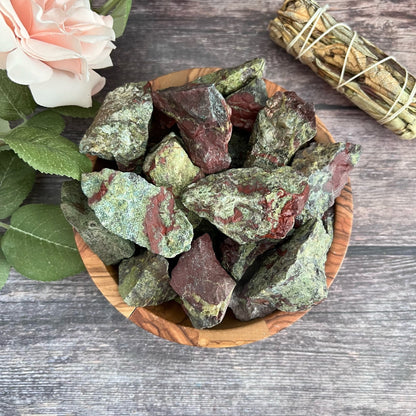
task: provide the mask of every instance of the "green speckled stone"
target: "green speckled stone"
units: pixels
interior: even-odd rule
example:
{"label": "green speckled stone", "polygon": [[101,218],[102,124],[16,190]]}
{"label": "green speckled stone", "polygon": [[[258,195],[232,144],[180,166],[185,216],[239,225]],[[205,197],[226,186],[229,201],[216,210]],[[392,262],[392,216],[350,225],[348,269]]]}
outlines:
{"label": "green speckled stone", "polygon": [[175,197],[178,197],[186,186],[203,176],[201,169],[193,164],[186,152],[180,143],[180,140],[175,133],[169,133],[153,151],[147,154],[143,166],[143,171],[152,183],[158,186],[164,186],[170,189]]}
{"label": "green speckled stone", "polygon": [[119,266],[119,292],[124,301],[131,306],[138,307],[142,307],[160,304],[175,298],[176,294],[170,286],[170,278],[168,270],[169,264],[165,258],[146,250],[144,253],[121,262]]}
{"label": "green speckled stone", "polygon": [[[169,133],[152,152],[147,154],[143,166],[143,171],[152,183],[158,186],[164,186],[170,190],[177,199],[180,196],[184,188],[189,184],[201,178],[204,174],[201,169],[193,164],[186,152],[180,143],[180,138],[174,133]],[[180,200],[176,199],[177,206],[183,211],[194,228],[198,226],[201,220],[199,216],[185,208]]]}
{"label": "green speckled stone", "polygon": [[310,187],[310,194],[303,211],[298,218],[299,221],[304,222],[311,218],[322,216],[328,208],[332,206],[347,182],[349,173],[358,162],[360,157],[361,149],[360,145],[348,143],[313,143],[304,149],[298,151],[293,159],[292,167],[308,178],[308,183]]}
{"label": "green speckled stone", "polygon": [[120,169],[127,170],[132,170],[145,152],[148,139],[148,130],[153,108],[151,93],[144,88],[146,82],[128,83],[108,93],[96,117],[80,142],[80,152],[95,155],[103,159],[116,161]]}
{"label": "green speckled stone", "polygon": [[88,204],[94,211],[101,223],[110,231],[137,244],[165,257],[171,258],[189,249],[193,236],[193,228],[182,211],[177,208],[172,193],[164,187],[158,187],[149,183],[143,178],[132,172],[121,172],[109,169],[103,169],[102,171],[83,174],[81,182],[83,192],[88,198]]}
{"label": "green speckled stone", "polygon": [[219,173],[210,175],[188,186],[182,195],[182,201],[185,207],[195,212],[200,216],[207,219],[226,235],[240,244],[250,243],[264,239],[278,240],[284,238],[294,224],[294,219],[302,210],[308,195],[308,187],[305,178],[290,167],[286,166],[269,172],[257,167],[251,168],[232,169]]}
{"label": "green speckled stone", "polygon": [[77,180],[64,182],[61,189],[61,209],[66,219],[79,233],[83,239],[95,254],[107,265],[115,264],[121,260],[132,256],[135,251],[135,246],[133,242],[122,238],[110,232],[104,227],[101,224],[94,212],[88,205],[87,199],[82,192],[80,184]]}
{"label": "green speckled stone", "polygon": [[218,71],[202,76],[194,80],[193,83],[214,84],[217,90],[225,97],[246,85],[247,83],[256,78],[262,78],[265,66],[265,60],[262,58],[256,58],[235,67],[222,69]]}
{"label": "green speckled stone", "polygon": [[244,321],[265,316],[275,310],[291,312],[308,309],[325,298],[328,292],[326,283],[325,266],[326,257],[331,243],[331,240],[320,219],[309,221],[295,231],[287,241],[265,257],[248,282],[235,290],[230,306],[238,320]]}
{"label": "green speckled stone", "polygon": [[283,92],[279,91],[266,101],[266,105],[263,109],[259,111],[250,139],[250,143],[252,147],[245,165],[247,167],[257,166],[266,169],[271,169],[288,164],[291,158],[300,147],[305,143],[311,140],[316,134],[316,123],[314,109],[313,105],[305,102],[292,91]]}

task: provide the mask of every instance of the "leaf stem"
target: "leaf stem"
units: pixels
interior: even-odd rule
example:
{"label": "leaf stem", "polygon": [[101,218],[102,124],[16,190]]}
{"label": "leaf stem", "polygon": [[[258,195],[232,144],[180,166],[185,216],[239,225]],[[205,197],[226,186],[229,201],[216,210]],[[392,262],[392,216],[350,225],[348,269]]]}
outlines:
{"label": "leaf stem", "polygon": [[0,221],[0,228],[2,228],[8,230],[10,227],[11,226],[7,224]]}

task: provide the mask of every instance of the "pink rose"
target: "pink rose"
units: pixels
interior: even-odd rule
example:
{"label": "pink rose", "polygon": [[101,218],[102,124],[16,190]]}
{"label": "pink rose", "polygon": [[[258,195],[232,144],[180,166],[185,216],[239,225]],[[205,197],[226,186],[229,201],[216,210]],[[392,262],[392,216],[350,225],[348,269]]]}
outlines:
{"label": "pink rose", "polygon": [[9,78],[19,84],[28,85],[36,102],[40,105],[47,107],[66,105],[77,105],[89,108],[92,104],[91,96],[103,88],[105,79],[92,70],[111,66],[110,53],[115,46],[110,42],[116,38],[112,27],[113,21],[111,16],[102,16],[92,11],[88,0],[0,0],[0,69],[6,69]]}

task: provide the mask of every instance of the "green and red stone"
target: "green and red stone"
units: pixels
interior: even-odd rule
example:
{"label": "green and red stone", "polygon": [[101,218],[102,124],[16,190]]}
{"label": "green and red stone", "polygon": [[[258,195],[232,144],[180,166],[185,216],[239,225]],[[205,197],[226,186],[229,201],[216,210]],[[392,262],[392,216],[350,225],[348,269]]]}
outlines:
{"label": "green and red stone", "polygon": [[200,329],[213,327],[222,321],[226,312],[233,291],[236,283],[232,278],[221,266],[215,255],[209,234],[205,234],[194,240],[190,250],[180,256],[177,265],[172,269],[170,285],[180,297],[182,301],[182,306],[194,327]]}
{"label": "green and red stone", "polygon": [[163,257],[147,250],[142,253],[134,257],[122,261],[119,266],[119,292],[124,301],[130,306],[141,307],[156,305],[166,302],[175,298],[176,294],[170,286],[169,265],[168,261]]}
{"label": "green and red stone", "polygon": [[265,106],[268,97],[265,83],[263,79],[259,78],[255,78],[242,88],[226,97],[226,102],[231,108],[232,112],[231,116],[231,120],[233,127],[241,128],[250,131],[252,131],[255,122],[259,111]]}
{"label": "green and red stone", "polygon": [[153,105],[150,91],[145,86],[145,82],[126,84],[108,93],[93,122],[81,140],[79,147],[81,153],[87,153],[106,160],[115,160],[120,170],[134,170],[145,153],[149,134],[149,125],[153,110]]}
{"label": "green and red stone", "polygon": [[320,219],[308,221],[294,232],[285,242],[269,252],[262,260],[260,264],[256,264],[256,269],[246,284],[236,287],[230,305],[237,319],[245,321],[257,318],[263,317],[276,310],[280,310],[288,312],[293,312],[307,309],[326,298],[328,291],[326,283],[325,264],[328,251],[332,241],[325,229]]}
{"label": "green and red stone", "polygon": [[191,183],[196,181],[204,176],[202,170],[193,164],[180,142],[180,138],[174,133],[169,133],[146,157],[142,169],[148,180],[157,186],[164,186],[170,190],[176,198],[180,196],[184,188]]}
{"label": "green and red stone", "polygon": [[239,244],[230,238],[227,238],[222,242],[220,247],[222,256],[221,259],[221,264],[225,270],[229,272],[236,281],[242,280],[249,267],[255,262],[258,257],[273,247],[278,243],[268,240],[262,240],[255,243]]}
{"label": "green and red stone", "polygon": [[305,221],[311,218],[322,216],[328,208],[332,206],[346,184],[349,180],[348,175],[358,162],[361,154],[361,146],[357,144],[347,143],[316,143],[314,142],[304,149],[298,151],[295,155],[292,162],[292,167],[303,175],[308,178],[308,183],[310,187],[310,195],[298,220]]}
{"label": "green and red stone", "polygon": [[289,91],[284,92],[278,91],[272,97],[267,100],[266,105],[263,109],[259,111],[250,139],[251,149],[244,167],[251,167],[255,166],[270,170],[280,166],[287,165],[294,154],[302,145],[313,139],[316,134],[316,122],[314,108],[312,104],[303,101],[295,92]]}
{"label": "green and red stone", "polygon": [[183,212],[176,207],[175,200],[171,192],[164,187],[158,187],[148,182],[143,178],[132,172],[121,172],[108,169],[103,169],[102,171],[83,174],[81,182],[82,190],[88,198],[88,204],[93,210],[104,227],[115,234],[132,241],[139,245],[165,257],[170,258],[188,250],[193,237],[193,228]]}
{"label": "green and red stone", "polygon": [[284,238],[293,227],[295,218],[302,210],[308,197],[309,187],[305,178],[290,167],[286,166],[270,172],[257,167],[250,168],[232,169],[219,173],[210,175],[188,186],[182,195],[182,201],[186,208],[190,209],[216,226],[220,231],[240,244],[255,242],[264,239],[278,240]]}
{"label": "green and red stone", "polygon": [[263,77],[265,66],[265,60],[262,58],[256,58],[235,67],[228,68],[224,68],[197,78],[191,83],[198,84],[213,84],[220,93],[225,97],[226,97],[240,89],[254,79]]}
{"label": "green and red stone", "polygon": [[228,168],[231,160],[228,154],[228,143],[231,137],[232,125],[230,121],[231,111],[224,98],[213,85],[189,83],[183,86],[173,87],[152,92],[154,104],[157,108],[176,120],[186,149],[192,162],[208,174],[217,172]]}
{"label": "green and red stone", "polygon": [[102,225],[92,209],[88,205],[87,197],[82,192],[80,183],[74,180],[63,182],[61,190],[61,202],[60,207],[66,219],[79,233],[88,246],[94,251],[104,264],[109,265],[117,263],[121,260],[133,256],[135,249],[135,244],[131,241],[125,239],[109,231]]}

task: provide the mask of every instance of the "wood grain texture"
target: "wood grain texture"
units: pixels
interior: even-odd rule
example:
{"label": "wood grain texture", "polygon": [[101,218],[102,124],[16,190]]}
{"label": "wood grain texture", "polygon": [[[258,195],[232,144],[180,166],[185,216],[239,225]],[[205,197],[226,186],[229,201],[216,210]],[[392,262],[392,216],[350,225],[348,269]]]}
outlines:
{"label": "wood grain texture", "polygon": [[[76,233],[76,241],[80,254],[89,273],[94,282],[106,298],[117,310],[136,324],[151,333],[171,341],[186,345],[201,347],[218,348],[238,346],[258,341],[275,334],[292,324],[305,315],[308,311],[289,313],[277,311],[262,319],[257,319],[246,322],[239,322],[229,311],[221,323],[214,328],[202,330],[193,328],[189,320],[180,306],[173,301],[164,304],[145,308],[133,308],[124,303],[118,291],[118,285],[117,272],[114,268],[105,266],[98,257],[87,246],[78,233]],[[334,239],[329,251],[325,267],[328,288],[331,285],[341,265],[347,250],[352,227],[353,211],[353,201],[350,183],[346,187],[335,201]],[[218,70],[218,68],[193,68],[171,73],[157,78],[150,83],[155,90],[182,85],[208,73]],[[330,133],[318,117],[317,119],[317,132],[315,140],[322,143],[335,142]],[[266,80],[267,94],[271,96],[282,89],[279,85]]]}
{"label": "wood grain texture", "polygon": [[[242,416],[265,415],[310,416],[416,416],[416,216],[416,143],[402,141],[354,107],[301,64],[270,41],[266,25],[283,2],[272,0],[134,0],[126,35],[116,41],[117,48],[112,55],[115,67],[98,71],[108,78],[105,92],[129,81],[146,80],[183,68],[232,66],[259,55],[267,59],[266,78],[315,103],[318,115],[337,141],[349,141],[363,145],[361,162],[351,174],[354,194],[354,224],[348,252],[327,299],[290,327],[273,337],[237,348],[215,349],[189,347],[169,342],[137,327],[109,304],[86,273],[57,282],[46,284],[29,280],[14,272],[0,294],[0,416],[37,415],[81,416],[88,415],[191,416],[201,415]],[[416,73],[416,2],[405,0],[325,0],[337,20],[346,22]],[[35,189],[26,202],[59,203],[59,188],[64,179],[46,175],[38,175]],[[87,120],[71,122],[64,134],[76,143],[89,125]]]}

